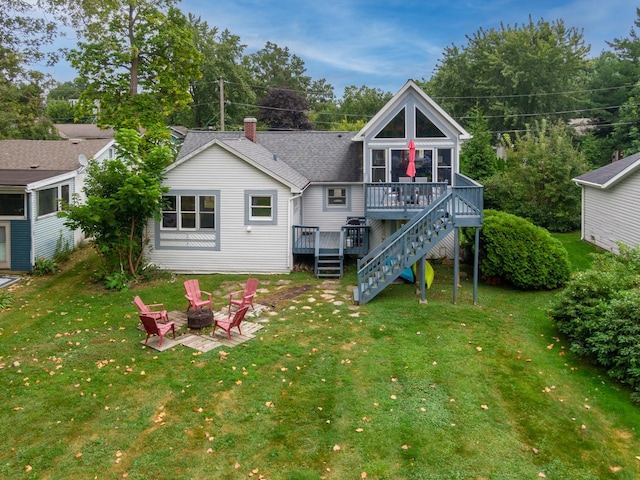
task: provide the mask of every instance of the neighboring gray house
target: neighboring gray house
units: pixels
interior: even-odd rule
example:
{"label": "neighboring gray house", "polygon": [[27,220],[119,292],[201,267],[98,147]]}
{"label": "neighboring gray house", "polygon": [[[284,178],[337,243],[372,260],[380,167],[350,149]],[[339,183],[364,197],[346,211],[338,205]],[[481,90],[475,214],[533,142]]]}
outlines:
{"label": "neighboring gray house", "polygon": [[618,241],[632,247],[640,246],[640,197],[640,153],[637,153],[572,179],[582,188],[582,239],[594,244],[608,251],[619,253]]}
{"label": "neighboring gray house", "polygon": [[74,141],[63,140],[0,140],[0,269],[15,271],[31,271],[37,258],[53,258],[59,240],[74,246],[82,239],[81,232],[72,231],[63,225],[63,220],[58,217],[59,199],[69,201],[74,193],[82,193],[86,163],[92,159],[100,161],[114,156],[114,141],[110,139]]}
{"label": "neighboring gray house", "polygon": [[[317,276],[341,276],[344,255],[358,256],[362,262],[379,268],[371,296],[424,256],[454,256],[452,228],[462,226],[480,226],[482,214],[482,186],[459,174],[460,145],[471,136],[410,79],[403,87],[360,132],[278,131],[258,131],[255,119],[246,119],[244,132],[189,131],[175,163],[167,168],[165,184],[169,188],[162,222],[150,222],[150,259],[153,264],[181,273],[280,273],[292,271],[297,254],[314,256]],[[407,175],[410,140],[415,147],[415,179]],[[372,246],[377,258],[372,263],[369,256]],[[400,228],[406,238],[398,239]]]}

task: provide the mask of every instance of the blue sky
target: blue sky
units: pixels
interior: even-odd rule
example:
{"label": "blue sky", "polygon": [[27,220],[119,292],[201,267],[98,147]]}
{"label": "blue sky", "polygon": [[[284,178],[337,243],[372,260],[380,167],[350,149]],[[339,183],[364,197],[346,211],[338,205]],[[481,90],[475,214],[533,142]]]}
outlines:
{"label": "blue sky", "polygon": [[[447,45],[465,46],[467,37],[481,29],[499,28],[501,23],[512,26],[528,23],[529,15],[535,23],[541,18],[550,22],[561,18],[567,27],[576,27],[583,31],[585,42],[591,46],[591,55],[595,56],[608,48],[605,41],[628,36],[636,18],[636,9],[640,4],[630,0],[407,0],[331,0],[323,2],[315,0],[205,0],[184,0],[177,5],[185,14],[190,13],[200,17],[213,27],[238,35],[247,47],[245,53],[251,53],[264,47],[267,40],[286,48],[304,60],[308,75],[314,79],[325,78],[335,89],[336,97],[341,98],[345,86],[354,85],[380,89],[394,93],[410,78],[418,80],[430,78]],[[63,64],[53,70],[54,78],[60,81],[72,80],[75,75]],[[70,37],[65,44],[70,47],[74,41]]]}

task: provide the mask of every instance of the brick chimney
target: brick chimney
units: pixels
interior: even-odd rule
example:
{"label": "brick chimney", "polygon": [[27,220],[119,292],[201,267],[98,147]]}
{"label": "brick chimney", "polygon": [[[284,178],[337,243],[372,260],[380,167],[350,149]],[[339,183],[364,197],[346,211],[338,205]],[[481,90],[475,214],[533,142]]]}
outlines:
{"label": "brick chimney", "polygon": [[252,117],[245,117],[244,120],[244,129],[245,137],[255,143],[257,142],[257,119]]}

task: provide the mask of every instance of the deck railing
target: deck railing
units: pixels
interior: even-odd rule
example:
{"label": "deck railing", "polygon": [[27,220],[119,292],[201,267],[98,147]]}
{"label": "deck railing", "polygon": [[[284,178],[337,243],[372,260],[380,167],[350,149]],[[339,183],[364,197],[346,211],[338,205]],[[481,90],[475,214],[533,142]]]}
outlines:
{"label": "deck railing", "polygon": [[454,216],[478,216],[482,219],[484,207],[483,206],[483,186],[475,181],[464,175],[457,173],[455,175],[456,186],[453,188],[456,201],[454,204]]}
{"label": "deck railing", "polygon": [[292,228],[292,253],[297,254],[307,254],[318,255],[321,250],[325,250],[335,249],[341,254],[358,255],[362,256],[369,252],[369,231],[370,227],[366,225],[347,225],[341,226],[339,231],[335,232],[331,231],[321,231],[320,227],[312,226],[294,225]]}
{"label": "deck railing", "polygon": [[438,182],[427,183],[413,182],[409,183],[403,182],[399,182],[385,183],[379,182],[377,183],[365,184],[365,204],[367,212],[374,211],[379,211],[418,210],[426,208],[432,203],[441,195],[447,191],[447,183]]}

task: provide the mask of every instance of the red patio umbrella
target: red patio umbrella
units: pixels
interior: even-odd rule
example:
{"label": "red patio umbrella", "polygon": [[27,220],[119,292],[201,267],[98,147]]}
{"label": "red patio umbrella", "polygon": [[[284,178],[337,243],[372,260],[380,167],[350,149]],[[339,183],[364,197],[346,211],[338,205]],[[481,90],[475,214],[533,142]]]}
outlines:
{"label": "red patio umbrella", "polygon": [[413,139],[410,141],[408,146],[409,150],[409,161],[406,172],[407,176],[411,177],[415,177],[416,173],[415,163],[415,159],[416,147]]}

